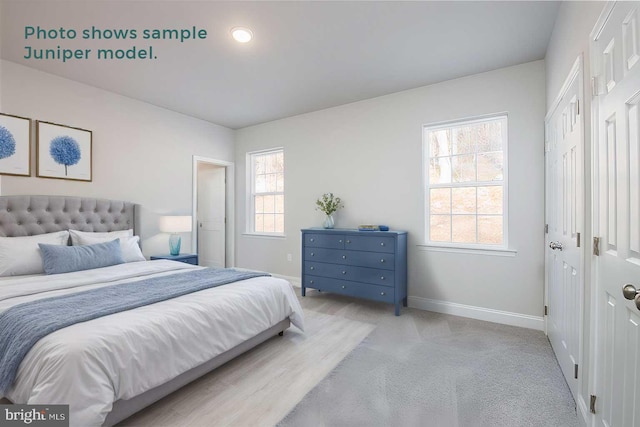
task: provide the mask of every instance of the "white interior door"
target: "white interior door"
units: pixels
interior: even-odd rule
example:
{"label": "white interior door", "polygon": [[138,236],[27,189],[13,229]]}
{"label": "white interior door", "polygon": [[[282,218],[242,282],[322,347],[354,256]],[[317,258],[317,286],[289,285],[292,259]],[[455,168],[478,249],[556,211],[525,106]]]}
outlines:
{"label": "white interior door", "polygon": [[200,162],[198,166],[197,202],[198,252],[200,265],[211,267],[225,267],[226,235],[226,179],[226,167]]}
{"label": "white interior door", "polygon": [[583,306],[583,260],[580,237],[583,233],[584,216],[583,127],[581,104],[581,62],[578,60],[564,86],[555,107],[548,116],[546,122],[546,213],[548,226],[546,244],[546,295],[548,311],[547,316],[547,333],[563,373],[574,397],[577,401],[578,386],[580,371]]}
{"label": "white interior door", "polygon": [[639,141],[640,61],[639,14],[640,2],[618,2],[606,8],[602,20],[595,31],[591,47],[592,69],[598,94],[594,99],[594,121],[597,129],[595,149],[597,189],[595,214],[597,215],[596,236],[600,236],[600,253],[596,260],[595,302],[597,327],[595,345],[596,352],[595,417],[597,426],[640,427],[640,312],[635,303],[624,298],[622,290],[626,283],[640,288],[640,150]]}

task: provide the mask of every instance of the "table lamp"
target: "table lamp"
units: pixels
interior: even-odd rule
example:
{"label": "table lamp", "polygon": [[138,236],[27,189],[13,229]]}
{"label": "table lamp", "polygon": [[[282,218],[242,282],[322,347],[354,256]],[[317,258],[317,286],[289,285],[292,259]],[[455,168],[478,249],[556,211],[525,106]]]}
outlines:
{"label": "table lamp", "polygon": [[192,216],[161,216],[159,222],[159,227],[161,232],[171,233],[170,239],[169,239],[170,255],[175,256],[180,255],[181,237],[176,233],[191,232],[192,230]]}

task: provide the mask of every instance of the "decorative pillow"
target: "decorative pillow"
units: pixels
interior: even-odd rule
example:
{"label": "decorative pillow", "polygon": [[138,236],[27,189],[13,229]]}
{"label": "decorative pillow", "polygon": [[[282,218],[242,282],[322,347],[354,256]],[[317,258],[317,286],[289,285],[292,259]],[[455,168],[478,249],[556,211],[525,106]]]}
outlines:
{"label": "decorative pillow", "polygon": [[38,245],[41,243],[60,246],[67,245],[69,237],[69,232],[65,230],[57,232],[23,237],[0,237],[0,276],[13,276],[44,273],[43,264]]}
{"label": "decorative pillow", "polygon": [[122,256],[119,239],[108,242],[82,246],[66,246],[39,244],[41,251],[45,274],[57,274],[99,268],[124,263]]}
{"label": "decorative pillow", "polygon": [[76,246],[81,244],[78,239],[82,237],[105,238],[104,242],[109,241],[123,237],[133,237],[133,229],[127,229],[129,230],[124,230],[108,232],[86,232],[75,230],[68,230],[72,241],[72,245]]}
{"label": "decorative pillow", "polygon": [[[139,236],[135,236],[131,237],[119,237],[122,255],[125,263],[131,262],[144,261],[146,260],[140,249],[139,242]],[[100,237],[81,235],[77,237],[77,244],[74,243],[75,246],[86,245],[109,242],[114,239],[111,237]]]}

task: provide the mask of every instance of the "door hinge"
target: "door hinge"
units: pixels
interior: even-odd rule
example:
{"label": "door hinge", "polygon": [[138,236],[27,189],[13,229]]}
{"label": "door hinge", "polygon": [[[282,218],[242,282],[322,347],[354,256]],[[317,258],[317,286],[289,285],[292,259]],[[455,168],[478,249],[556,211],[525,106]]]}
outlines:
{"label": "door hinge", "polygon": [[591,86],[592,96],[594,97],[599,95],[599,87],[598,89],[599,83],[598,78],[599,77],[595,76],[591,78]]}
{"label": "door hinge", "polygon": [[596,412],[596,407],[595,409],[596,401],[596,396],[594,395],[590,395],[590,412],[593,414],[597,413]]}
{"label": "door hinge", "polygon": [[574,364],[574,378],[577,379],[578,379],[578,374],[579,366],[578,364]]}
{"label": "door hinge", "polygon": [[599,249],[600,238],[598,237],[594,237],[593,240],[593,255],[598,256],[600,255],[600,247]]}
{"label": "door hinge", "polygon": [[544,315],[547,316],[549,312],[548,307],[546,304],[544,307]]}
{"label": "door hinge", "polygon": [[549,230],[549,225],[547,224],[545,224],[545,234],[548,234]]}
{"label": "door hinge", "polygon": [[576,101],[576,115],[580,115],[580,101],[578,98]]}
{"label": "door hinge", "polygon": [[581,234],[579,233],[577,233],[577,247],[581,247]]}

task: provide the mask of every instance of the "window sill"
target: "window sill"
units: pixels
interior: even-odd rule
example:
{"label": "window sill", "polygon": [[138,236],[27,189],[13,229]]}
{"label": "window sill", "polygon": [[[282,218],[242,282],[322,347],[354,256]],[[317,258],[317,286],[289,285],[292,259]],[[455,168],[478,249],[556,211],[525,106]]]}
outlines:
{"label": "window sill", "polygon": [[496,248],[473,248],[465,247],[443,246],[439,246],[422,244],[417,245],[419,250],[424,251],[459,253],[468,254],[497,256],[508,257],[515,257],[518,251],[514,249]]}
{"label": "window sill", "polygon": [[277,239],[281,239],[286,238],[286,234],[266,233],[250,233],[246,232],[248,233],[242,233],[242,236],[254,238],[265,238],[269,239],[270,238]]}

